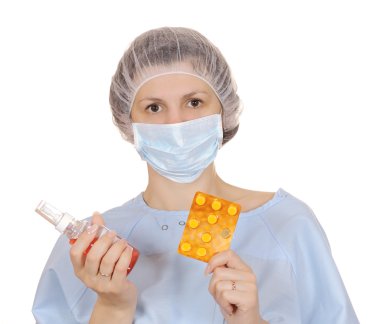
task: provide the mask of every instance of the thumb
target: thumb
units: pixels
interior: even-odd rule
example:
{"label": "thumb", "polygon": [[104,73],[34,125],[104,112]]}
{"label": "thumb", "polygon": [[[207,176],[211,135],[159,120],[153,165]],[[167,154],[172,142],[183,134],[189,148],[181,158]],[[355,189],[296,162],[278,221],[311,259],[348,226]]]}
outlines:
{"label": "thumb", "polygon": [[105,224],[102,216],[99,212],[98,213],[97,211],[93,213],[92,219],[92,223],[94,224],[103,225]]}

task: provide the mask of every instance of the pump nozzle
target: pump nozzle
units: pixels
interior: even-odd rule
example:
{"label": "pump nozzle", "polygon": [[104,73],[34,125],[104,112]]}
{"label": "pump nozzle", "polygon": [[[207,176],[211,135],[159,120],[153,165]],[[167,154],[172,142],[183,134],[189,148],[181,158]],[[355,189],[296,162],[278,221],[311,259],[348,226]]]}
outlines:
{"label": "pump nozzle", "polygon": [[64,214],[64,213],[60,211],[45,201],[42,200],[36,208],[36,212],[47,220],[55,226],[59,223]]}

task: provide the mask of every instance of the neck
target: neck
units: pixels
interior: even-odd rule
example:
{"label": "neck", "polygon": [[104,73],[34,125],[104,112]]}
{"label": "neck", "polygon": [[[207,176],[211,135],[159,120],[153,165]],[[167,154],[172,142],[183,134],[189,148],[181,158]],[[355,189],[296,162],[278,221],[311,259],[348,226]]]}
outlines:
{"label": "neck", "polygon": [[148,165],[148,170],[149,180],[148,185],[144,193],[144,199],[150,207],[163,210],[188,210],[196,191],[201,191],[213,195],[218,195],[226,184],[222,180],[217,174],[215,168],[214,163],[213,163],[207,167],[198,179],[191,183],[180,183],[174,182],[160,175],[156,172]]}

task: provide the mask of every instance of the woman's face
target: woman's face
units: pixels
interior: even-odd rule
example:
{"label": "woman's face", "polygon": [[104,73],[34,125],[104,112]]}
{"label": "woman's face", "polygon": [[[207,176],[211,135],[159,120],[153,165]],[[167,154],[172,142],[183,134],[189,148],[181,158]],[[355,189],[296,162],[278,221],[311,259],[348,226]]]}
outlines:
{"label": "woman's face", "polygon": [[168,124],[183,122],[206,116],[213,114],[220,113],[222,108],[220,103],[214,92],[207,83],[197,77],[185,74],[169,74],[156,77],[143,84],[137,93],[131,111],[132,122],[141,123]]}

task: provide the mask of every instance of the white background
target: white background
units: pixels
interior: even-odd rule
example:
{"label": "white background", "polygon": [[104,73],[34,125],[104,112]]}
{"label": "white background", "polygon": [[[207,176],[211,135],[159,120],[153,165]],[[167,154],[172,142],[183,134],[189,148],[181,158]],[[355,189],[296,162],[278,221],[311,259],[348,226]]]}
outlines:
{"label": "white background", "polygon": [[274,191],[281,187],[303,200],[312,207],[328,235],[334,256],[361,323],[374,323],[378,321],[379,263],[379,143],[380,133],[378,111],[380,107],[380,11],[376,1],[177,1],[14,1],[1,2],[0,9],[1,56],[0,65],[1,216],[2,220],[0,280],[0,323],[34,323],[30,310],[40,274],[58,235],[52,226],[33,212],[40,199],[44,199],[80,218],[88,216],[95,210],[103,211],[120,204],[144,190],[146,181],[145,166],[131,145],[123,141],[112,123],[108,100],[110,79],[123,52],[133,38],[145,30],[165,25],[191,27],[202,32],[220,48],[232,67],[245,107],[238,136],[220,151],[215,164],[220,174],[226,181],[251,189]]}

